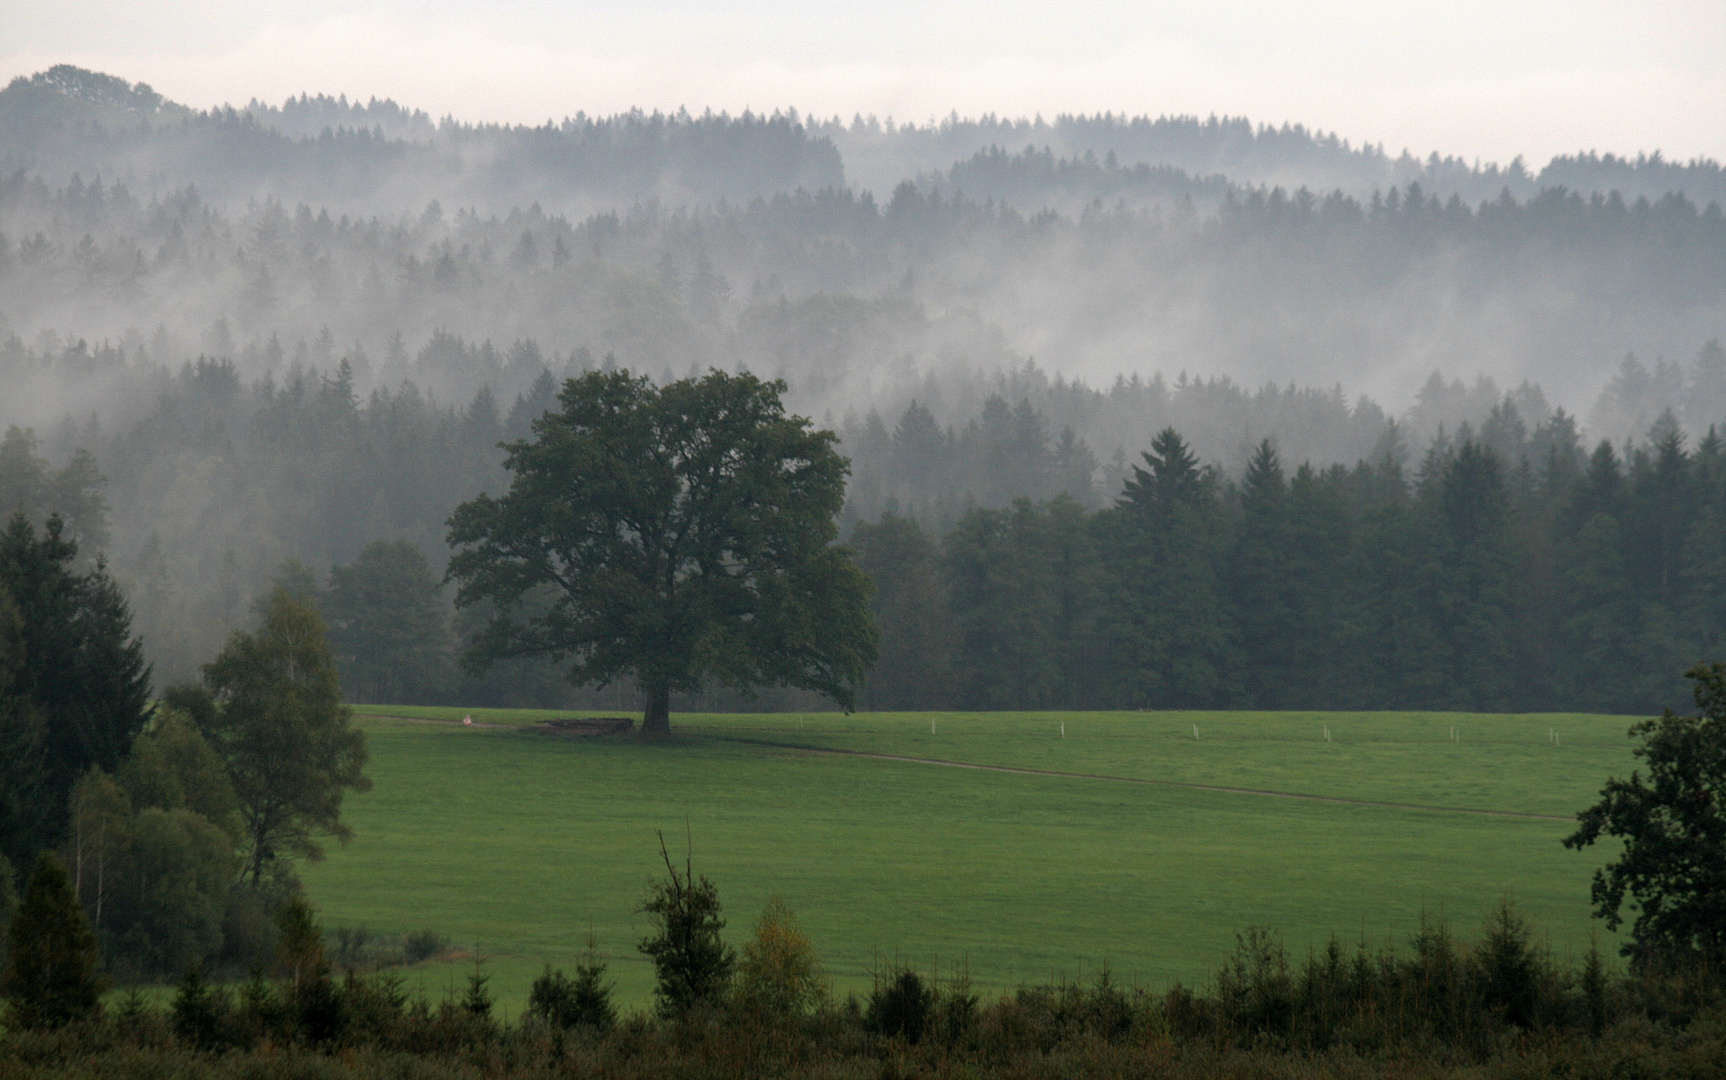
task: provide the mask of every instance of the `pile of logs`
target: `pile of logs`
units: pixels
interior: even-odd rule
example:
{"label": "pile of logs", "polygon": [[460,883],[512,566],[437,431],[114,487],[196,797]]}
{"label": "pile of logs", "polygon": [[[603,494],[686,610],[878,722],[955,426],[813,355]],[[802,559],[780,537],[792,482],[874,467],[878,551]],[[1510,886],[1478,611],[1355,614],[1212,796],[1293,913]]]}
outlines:
{"label": "pile of logs", "polygon": [[604,717],[600,718],[556,718],[543,722],[545,727],[554,734],[578,737],[633,733],[635,726],[635,719],[626,717]]}

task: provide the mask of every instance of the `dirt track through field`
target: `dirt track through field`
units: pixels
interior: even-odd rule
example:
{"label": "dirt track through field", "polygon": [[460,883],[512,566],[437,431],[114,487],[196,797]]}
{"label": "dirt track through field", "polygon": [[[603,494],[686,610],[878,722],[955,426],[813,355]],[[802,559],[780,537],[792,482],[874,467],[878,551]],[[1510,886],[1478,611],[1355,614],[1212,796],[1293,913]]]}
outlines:
{"label": "dirt track through field", "polygon": [[1379,801],[1251,788],[1137,777],[1131,777],[986,764],[823,747],[703,733],[705,737],[717,740],[779,748],[817,754],[850,756],[917,764],[1037,776],[1104,781],[1354,806],[1449,813],[1531,820],[1572,822],[1576,818],[1513,811]]}
{"label": "dirt track through field", "polygon": [[[1273,790],[1138,777],[1132,777],[987,764],[823,747],[701,732],[701,736],[713,740],[825,755],[846,756],[916,764],[1034,776],[1125,783],[1341,805],[1448,813],[1529,820],[1573,822],[1574,817],[1513,811],[1381,801]],[[462,726],[459,721],[365,713],[356,715],[364,718]],[[530,727],[534,725],[482,723],[475,721],[471,727],[500,729]]]}

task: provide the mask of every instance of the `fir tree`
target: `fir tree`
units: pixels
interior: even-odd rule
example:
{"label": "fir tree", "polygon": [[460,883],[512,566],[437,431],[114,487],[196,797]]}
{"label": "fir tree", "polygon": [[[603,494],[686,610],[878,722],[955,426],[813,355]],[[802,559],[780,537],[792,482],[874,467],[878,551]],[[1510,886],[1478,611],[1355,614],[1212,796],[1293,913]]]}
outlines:
{"label": "fir tree", "polygon": [[63,863],[52,853],[41,854],[22,901],[11,922],[4,990],[10,1005],[8,1024],[21,1029],[53,1028],[98,1014],[103,987],[98,975],[99,956],[96,939],[75,896]]}

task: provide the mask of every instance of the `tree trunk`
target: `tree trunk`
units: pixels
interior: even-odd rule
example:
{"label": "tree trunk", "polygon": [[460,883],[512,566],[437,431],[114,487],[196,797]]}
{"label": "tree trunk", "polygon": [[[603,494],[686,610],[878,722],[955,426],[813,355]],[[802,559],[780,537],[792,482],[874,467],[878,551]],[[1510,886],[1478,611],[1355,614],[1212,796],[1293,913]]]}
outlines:
{"label": "tree trunk", "polygon": [[643,738],[665,738],[670,736],[671,732],[669,721],[669,687],[662,685],[645,688],[645,711],[641,733]]}

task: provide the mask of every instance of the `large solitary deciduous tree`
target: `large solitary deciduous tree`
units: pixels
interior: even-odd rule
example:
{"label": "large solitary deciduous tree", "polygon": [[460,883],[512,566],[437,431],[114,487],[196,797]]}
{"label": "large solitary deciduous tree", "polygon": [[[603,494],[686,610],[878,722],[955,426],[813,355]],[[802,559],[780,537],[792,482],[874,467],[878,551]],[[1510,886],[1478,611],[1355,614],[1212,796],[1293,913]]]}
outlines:
{"label": "large solitary deciduous tree", "polygon": [[450,578],[458,582],[457,605],[491,604],[494,615],[463,657],[472,670],[511,657],[546,656],[567,664],[568,679],[578,686],[632,676],[645,697],[644,735],[668,735],[670,693],[697,690],[709,679],[734,688],[781,684],[817,690],[849,708],[878,641],[869,606],[872,583],[835,541],[849,463],[835,450],[836,437],[783,410],[784,384],[716,371],[656,388],[648,379],[617,371],[592,373],[564,384],[555,410],[533,422],[534,437],[506,445],[512,486],[501,499],[482,496],[459,507],[450,520]]}
{"label": "large solitary deciduous tree", "polygon": [[1699,715],[1681,716],[1670,712],[1630,728],[1644,742],[1633,752],[1649,766],[1646,780],[1638,770],[1627,780],[1609,779],[1598,803],[1579,814],[1579,829],[1563,843],[1576,850],[1595,842],[1603,833],[1623,839],[1620,858],[1596,872],[1591,894],[1598,914],[1612,930],[1622,922],[1621,907],[1629,897],[1638,911],[1625,952],[1640,962],[1670,963],[1691,955],[1716,966],[1726,964],[1726,664],[1716,663],[1689,670]]}

